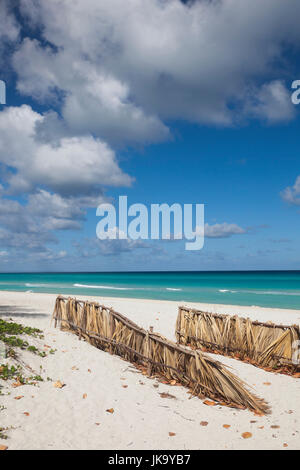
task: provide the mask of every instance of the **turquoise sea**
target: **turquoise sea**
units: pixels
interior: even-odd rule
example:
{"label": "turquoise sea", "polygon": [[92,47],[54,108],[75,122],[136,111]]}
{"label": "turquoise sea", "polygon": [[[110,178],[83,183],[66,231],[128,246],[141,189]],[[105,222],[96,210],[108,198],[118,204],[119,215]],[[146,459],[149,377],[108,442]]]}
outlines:
{"label": "turquoise sea", "polygon": [[173,300],[187,302],[201,302],[242,305],[255,305],[265,307],[300,309],[300,271],[263,271],[239,272],[151,272],[105,273],[30,273],[8,274],[0,273],[0,290],[21,291],[28,291],[83,296],[87,295],[102,296]]}

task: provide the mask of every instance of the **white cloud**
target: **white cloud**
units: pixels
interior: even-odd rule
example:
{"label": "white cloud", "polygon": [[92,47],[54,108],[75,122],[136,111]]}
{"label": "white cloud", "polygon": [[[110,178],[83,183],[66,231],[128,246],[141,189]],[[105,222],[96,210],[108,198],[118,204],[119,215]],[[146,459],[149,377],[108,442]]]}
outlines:
{"label": "white cloud", "polygon": [[14,42],[18,39],[19,33],[19,26],[12,12],[11,6],[11,2],[8,0],[1,0],[0,7],[0,48],[4,46],[8,43]]}
{"label": "white cloud", "polygon": [[102,69],[98,63],[92,63],[82,58],[79,50],[71,51],[66,50],[61,53],[55,53],[48,48],[42,48],[36,40],[25,39],[21,48],[15,53],[14,62],[16,68],[22,78],[18,83],[18,87],[21,92],[32,96],[36,99],[57,102],[57,92],[63,91],[62,115],[70,132],[75,135],[94,134],[107,141],[115,143],[133,142],[144,143],[163,140],[169,138],[169,129],[155,116],[147,113],[131,100],[131,91],[126,83],[109,72]]}
{"label": "white cloud", "polygon": [[300,204],[300,174],[296,179],[295,183],[292,187],[288,187],[283,190],[280,194],[283,200],[293,205],[295,205],[299,206]]}
{"label": "white cloud", "polygon": [[250,115],[252,114],[256,117],[265,119],[270,123],[274,123],[278,121],[290,120],[296,115],[296,109],[291,100],[291,94],[282,81],[278,80],[275,80],[265,84],[255,93],[252,92],[249,103],[246,104],[245,108]]}
{"label": "white cloud", "polygon": [[[253,228],[249,227],[245,229],[233,223],[229,223],[223,222],[225,223],[218,223],[211,225],[207,223],[204,224],[204,236],[207,238],[228,238],[233,235],[244,234],[249,232]],[[178,234],[171,235],[168,243],[171,241],[176,241],[181,240],[185,236],[181,233],[176,233]],[[199,236],[203,235],[203,227],[196,226],[195,233]]]}
{"label": "white cloud", "polygon": [[112,228],[105,232],[107,238],[101,239],[86,239],[83,243],[79,243],[75,244],[75,245],[80,256],[85,257],[95,257],[99,255],[110,256],[114,256],[123,253],[133,252],[137,249],[149,249],[153,250],[152,246],[140,239],[134,240],[127,238],[118,238],[120,237],[124,237],[125,234],[117,227]]}
{"label": "white cloud", "polygon": [[43,190],[39,190],[38,192],[29,196],[27,201],[23,204],[6,198],[0,198],[0,205],[1,245],[19,246],[20,241],[23,245],[20,235],[27,236],[36,241],[41,237],[41,242],[48,241],[55,241],[54,237],[48,234],[49,231],[72,229],[79,229],[85,217],[84,210],[78,206],[77,200],[73,198],[65,199],[58,195],[49,193]]}
{"label": "white cloud", "polygon": [[[88,207],[96,207],[107,200],[103,195],[104,189],[109,186],[131,185],[132,179],[119,168],[114,151],[107,144],[92,136],[66,137],[56,136],[54,126],[52,138],[44,140],[42,125],[47,117],[33,111],[29,106],[24,105],[20,107],[7,107],[0,114],[0,161],[2,165],[0,193],[0,247],[9,247],[14,254],[25,248],[28,253],[42,253],[41,257],[46,260],[58,256],[47,248],[47,244],[58,242],[53,232],[60,230],[76,230],[81,228]],[[20,202],[9,198],[15,194],[23,196]]]}
{"label": "white cloud", "polygon": [[199,123],[229,125],[246,116],[263,118],[273,122],[293,118],[293,109],[284,84],[278,80],[279,74],[286,76],[287,61],[282,59],[286,45],[300,46],[300,31],[298,25],[300,5],[298,0],[254,0],[247,2],[239,0],[199,1],[184,3],[178,0],[100,0],[80,0],[76,2],[65,0],[53,0],[46,2],[39,0],[21,0],[21,11],[33,25],[43,25],[42,34],[51,46],[45,47],[37,40],[26,38],[14,57],[14,67],[18,74],[18,86],[20,91],[41,100],[55,97],[60,100],[63,118],[72,133],[83,134],[90,129],[94,134],[111,142],[146,142],[162,140],[170,135],[165,123],[173,119],[183,119]]}
{"label": "white cloud", "polygon": [[48,245],[59,244],[55,232],[59,230],[79,230],[85,217],[85,211],[79,206],[76,198],[63,198],[56,194],[51,194],[42,189],[33,194],[30,194],[26,202],[22,203],[5,198],[0,198],[0,246],[7,249],[0,252],[0,256],[10,260],[14,263],[18,265],[21,259],[23,263],[28,262],[32,263],[39,262],[60,260],[67,256],[66,250],[52,250]]}
{"label": "white cloud", "polygon": [[55,252],[48,249],[46,250],[35,254],[37,259],[39,260],[54,261],[60,260],[66,257],[67,256],[67,252],[64,250],[60,250],[59,252]]}
{"label": "white cloud", "polygon": [[242,234],[248,233],[247,232],[247,230],[240,227],[236,224],[232,223],[231,224],[224,222],[225,223],[210,225],[206,222],[204,231],[206,239],[207,238],[227,238],[233,235]]}
{"label": "white cloud", "polygon": [[36,134],[36,124],[43,122],[43,116],[35,112],[27,104],[18,108],[10,107],[0,113],[0,161],[7,166],[13,167],[15,171],[7,175],[10,193],[32,192],[38,186],[45,186],[55,192],[65,195],[86,195],[93,194],[106,186],[127,186],[131,184],[132,179],[121,171],[118,165],[114,151],[105,143],[90,136],[62,138],[53,145],[39,141]]}

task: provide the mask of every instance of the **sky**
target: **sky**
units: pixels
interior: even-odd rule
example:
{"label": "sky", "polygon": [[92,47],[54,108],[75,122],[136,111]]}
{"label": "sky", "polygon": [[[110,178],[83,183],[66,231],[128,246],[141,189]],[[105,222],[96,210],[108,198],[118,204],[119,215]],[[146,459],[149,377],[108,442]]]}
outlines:
{"label": "sky", "polygon": [[[0,0],[0,79],[6,83],[6,105],[0,105],[0,271],[125,271],[168,270],[247,270],[300,269],[299,238],[300,229],[299,106],[292,102],[292,82],[300,79],[300,4],[298,0],[200,0],[186,2],[175,0],[40,0]],[[96,235],[98,205],[104,203],[117,204],[120,195],[128,196],[128,204],[204,204],[205,208],[205,242],[202,251],[186,251],[184,240],[99,240]]]}

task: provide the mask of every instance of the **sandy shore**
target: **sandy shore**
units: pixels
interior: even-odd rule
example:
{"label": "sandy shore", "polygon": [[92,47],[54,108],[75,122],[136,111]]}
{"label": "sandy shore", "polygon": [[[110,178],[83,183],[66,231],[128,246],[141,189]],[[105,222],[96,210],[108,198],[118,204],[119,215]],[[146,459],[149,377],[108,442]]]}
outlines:
{"label": "sandy shore", "polygon": [[[36,386],[27,385],[13,389],[5,387],[2,391],[5,395],[0,397],[0,402],[5,408],[0,414],[0,427],[11,426],[8,440],[0,442],[12,449],[220,449],[300,449],[300,380],[274,373],[269,373],[250,365],[232,359],[214,355],[219,360],[232,367],[234,372],[251,386],[258,395],[264,397],[271,407],[273,413],[264,417],[258,417],[248,411],[240,411],[220,406],[208,407],[198,398],[189,399],[186,388],[165,385],[141,375],[128,363],[119,358],[100,351],[71,334],[61,332],[49,324],[54,305],[55,295],[1,291],[0,296],[0,317],[42,329],[45,335],[42,345],[47,345],[56,350],[55,354],[42,358],[26,352],[24,358],[38,372],[42,366],[43,376],[67,385],[61,389],[53,388],[53,381],[45,381]],[[145,328],[150,327],[173,340],[178,302],[131,299],[89,297],[114,308]],[[237,314],[259,320],[288,324],[300,324],[300,310],[290,310],[189,303],[188,305],[213,312]],[[160,397],[160,392],[169,392],[177,398],[169,399]],[[252,432],[252,437],[245,440],[241,435],[245,432]],[[115,409],[113,415],[105,411],[111,408]],[[204,426],[199,423],[206,421],[208,425]],[[19,401],[13,398],[23,395]],[[230,428],[224,428],[223,424],[229,424]],[[176,433],[170,438],[169,432]]]}

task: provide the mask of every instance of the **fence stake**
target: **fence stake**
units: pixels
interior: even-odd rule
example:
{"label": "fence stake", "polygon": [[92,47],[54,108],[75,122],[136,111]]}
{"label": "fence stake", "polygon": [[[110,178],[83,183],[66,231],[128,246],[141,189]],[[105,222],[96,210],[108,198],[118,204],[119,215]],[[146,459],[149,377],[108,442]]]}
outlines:
{"label": "fence stake", "polygon": [[[114,331],[114,320],[113,316],[111,312],[109,312],[109,329],[110,339],[114,338],[113,337]],[[112,342],[109,347],[109,351],[111,355],[113,352],[113,347]]]}
{"label": "fence stake", "polygon": [[[152,374],[151,351],[151,343],[150,336],[148,333],[147,338],[147,347],[148,351],[147,354],[148,360],[148,364],[147,373],[150,378]],[[153,326],[150,326],[150,334],[153,333]]]}

